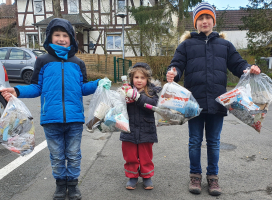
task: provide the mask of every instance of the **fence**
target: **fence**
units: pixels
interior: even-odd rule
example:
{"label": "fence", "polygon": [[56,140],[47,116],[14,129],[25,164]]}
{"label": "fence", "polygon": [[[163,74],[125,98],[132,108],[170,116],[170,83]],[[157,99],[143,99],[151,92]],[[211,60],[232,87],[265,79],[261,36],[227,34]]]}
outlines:
{"label": "fence", "polygon": [[[102,78],[106,76],[113,81],[114,80],[116,76],[114,76],[114,57],[116,57],[116,60],[120,60],[121,57],[122,59],[122,54],[110,54],[106,55],[92,54],[76,54],[76,56],[84,61],[86,66],[87,74],[88,78],[94,80],[98,78]],[[171,57],[165,56],[160,56],[150,57],[147,59],[148,58],[141,56],[137,57],[125,57],[125,60],[129,60],[131,61],[130,65],[132,65],[132,66],[138,62],[142,62],[146,63],[150,65],[153,71],[153,76],[157,79],[161,79],[161,77],[165,77],[165,72],[171,60]],[[125,70],[124,74],[126,74],[128,67],[125,67],[124,71]]]}

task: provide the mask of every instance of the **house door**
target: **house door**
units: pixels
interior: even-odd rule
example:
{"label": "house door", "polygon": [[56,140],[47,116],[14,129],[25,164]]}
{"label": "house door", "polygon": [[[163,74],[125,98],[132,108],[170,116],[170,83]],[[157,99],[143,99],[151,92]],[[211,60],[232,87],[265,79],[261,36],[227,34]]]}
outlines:
{"label": "house door", "polygon": [[27,48],[35,49],[39,49],[38,39],[38,35],[36,34],[27,34]]}
{"label": "house door", "polygon": [[78,44],[78,48],[80,52],[81,51],[83,53],[84,53],[83,38],[83,34],[79,32],[78,32],[76,36]]}

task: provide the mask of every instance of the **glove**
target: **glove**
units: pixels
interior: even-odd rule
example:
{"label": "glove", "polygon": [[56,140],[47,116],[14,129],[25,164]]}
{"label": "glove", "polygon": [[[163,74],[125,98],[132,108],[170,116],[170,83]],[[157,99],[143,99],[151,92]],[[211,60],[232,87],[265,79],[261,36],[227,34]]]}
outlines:
{"label": "glove", "polygon": [[126,96],[136,101],[139,99],[140,95],[140,93],[138,93],[136,89],[129,89],[126,94]]}
{"label": "glove", "polygon": [[111,82],[107,77],[103,79],[102,79],[98,82],[98,86],[102,86],[106,89],[109,90],[111,86]]}

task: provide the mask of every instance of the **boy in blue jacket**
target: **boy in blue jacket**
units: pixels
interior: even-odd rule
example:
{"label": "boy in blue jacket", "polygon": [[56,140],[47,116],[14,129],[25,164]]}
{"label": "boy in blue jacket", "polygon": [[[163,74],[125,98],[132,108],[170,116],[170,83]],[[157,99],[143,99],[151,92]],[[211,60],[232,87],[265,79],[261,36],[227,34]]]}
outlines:
{"label": "boy in blue jacket", "polygon": [[56,190],[53,196],[53,200],[65,200],[67,188],[69,198],[75,200],[81,199],[81,194],[78,188],[78,178],[80,174],[81,154],[80,148],[84,121],[83,95],[84,96],[94,93],[97,87],[99,80],[88,82],[87,77],[85,63],[74,55],[78,50],[78,46],[75,40],[73,27],[70,22],[64,19],[54,18],[49,24],[46,30],[46,39],[43,46],[49,53],[38,57],[36,61],[33,76],[30,85],[4,89],[1,92],[7,101],[11,97],[10,93],[19,98],[32,98],[41,96],[41,109],[40,124],[43,126],[49,150],[53,176],[56,180]]}
{"label": "boy in blue jacket", "polygon": [[[194,27],[199,31],[190,33],[186,31],[182,38],[184,41],[178,46],[167,72],[167,81],[170,82],[174,81],[178,83],[184,71],[184,87],[191,91],[193,95],[203,110],[199,116],[188,121],[189,133],[189,148],[190,170],[190,176],[189,191],[195,194],[199,194],[201,190],[202,171],[200,159],[201,155],[201,145],[203,138],[203,131],[205,127],[208,163],[206,175],[208,186],[208,191],[210,195],[216,196],[221,194],[221,189],[218,183],[218,167],[220,144],[220,136],[223,124],[223,119],[227,114],[227,109],[223,106],[215,101],[216,98],[226,92],[227,78],[227,68],[236,76],[239,77],[243,74],[244,70],[251,66],[244,60],[243,60],[231,42],[225,40],[223,35],[220,35],[212,30],[216,23],[216,14],[214,8],[208,3],[203,2],[197,5],[193,12],[193,19]],[[252,65],[250,71],[252,73],[259,74],[260,70],[258,66]]]}

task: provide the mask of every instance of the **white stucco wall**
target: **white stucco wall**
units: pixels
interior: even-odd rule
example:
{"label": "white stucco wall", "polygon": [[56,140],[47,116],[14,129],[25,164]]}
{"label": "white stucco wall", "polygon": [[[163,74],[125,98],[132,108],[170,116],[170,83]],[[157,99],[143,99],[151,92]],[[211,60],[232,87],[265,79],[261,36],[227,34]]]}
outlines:
{"label": "white stucco wall", "polygon": [[46,11],[49,12],[53,11],[53,7],[52,0],[45,0],[45,3]]}
{"label": "white stucco wall", "polygon": [[242,49],[247,48],[247,42],[248,44],[246,37],[246,32],[248,31],[222,31],[227,34],[227,38],[226,39],[230,41],[235,47],[237,49]]}
{"label": "white stucco wall", "polygon": [[26,4],[27,0],[20,0],[22,1],[17,1],[17,8],[18,12],[25,12],[26,6]]}

